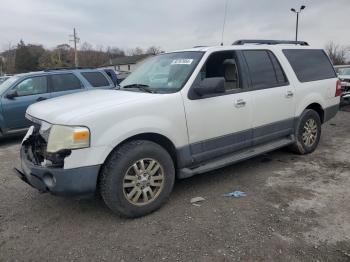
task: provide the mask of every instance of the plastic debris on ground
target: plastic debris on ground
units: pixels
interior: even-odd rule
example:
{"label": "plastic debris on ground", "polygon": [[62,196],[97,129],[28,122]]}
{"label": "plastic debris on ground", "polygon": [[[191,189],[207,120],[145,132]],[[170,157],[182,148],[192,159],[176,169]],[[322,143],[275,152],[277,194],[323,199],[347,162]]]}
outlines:
{"label": "plastic debris on ground", "polygon": [[200,207],[198,206],[202,206],[199,204],[198,203],[205,201],[205,198],[201,197],[195,197],[191,199],[190,202],[192,205]]}
{"label": "plastic debris on ground", "polygon": [[245,197],[246,195],[246,193],[241,191],[235,191],[227,193],[226,193],[222,196],[229,197],[236,197],[234,198]]}

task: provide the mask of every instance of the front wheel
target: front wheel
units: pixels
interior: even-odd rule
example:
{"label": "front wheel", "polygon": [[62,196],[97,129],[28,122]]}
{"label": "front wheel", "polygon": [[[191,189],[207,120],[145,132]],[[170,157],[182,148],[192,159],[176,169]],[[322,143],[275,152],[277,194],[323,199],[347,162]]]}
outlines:
{"label": "front wheel", "polygon": [[311,109],[306,109],[302,114],[299,119],[296,129],[295,133],[295,137],[296,141],[291,147],[292,151],[298,154],[308,154],[313,152],[318,146],[321,134],[321,121],[319,116],[317,112]]}
{"label": "front wheel", "polygon": [[167,151],[159,145],[150,141],[138,140],[126,143],[115,150],[107,160],[101,172],[100,185],[100,192],[107,206],[113,211],[127,217],[137,217],[145,215],[158,209],[168,198],[173,188],[175,177],[175,169],[172,159]]}

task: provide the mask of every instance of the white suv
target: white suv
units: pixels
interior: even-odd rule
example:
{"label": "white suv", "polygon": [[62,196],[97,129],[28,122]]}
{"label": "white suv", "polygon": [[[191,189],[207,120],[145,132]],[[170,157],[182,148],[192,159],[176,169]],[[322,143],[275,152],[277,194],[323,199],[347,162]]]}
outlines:
{"label": "white suv", "polygon": [[114,211],[128,217],[142,216],[159,208],[169,197],[176,177],[185,178],[212,170],[289,145],[296,153],[305,154],[313,152],[317,146],[321,135],[321,124],[335,116],[339,107],[341,88],[332,64],[323,50],[310,48],[304,42],[252,41],[240,41],[231,46],[201,47],[158,55],[146,61],[122,83],[120,90],[99,90],[70,95],[34,104],[27,111],[27,117],[33,124],[23,141],[21,150],[22,170],[16,170],[23,180],[41,191],[59,195],[86,196],[99,192],[108,206]]}

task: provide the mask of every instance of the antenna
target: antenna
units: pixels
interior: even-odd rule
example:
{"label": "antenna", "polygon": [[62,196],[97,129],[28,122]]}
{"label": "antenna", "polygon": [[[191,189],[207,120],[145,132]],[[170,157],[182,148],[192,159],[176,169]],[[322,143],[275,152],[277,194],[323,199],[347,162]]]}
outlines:
{"label": "antenna", "polygon": [[225,29],[226,19],[227,14],[228,0],[226,0],[225,7],[225,11],[223,23],[222,33],[221,42],[221,46],[223,46],[224,33]]}

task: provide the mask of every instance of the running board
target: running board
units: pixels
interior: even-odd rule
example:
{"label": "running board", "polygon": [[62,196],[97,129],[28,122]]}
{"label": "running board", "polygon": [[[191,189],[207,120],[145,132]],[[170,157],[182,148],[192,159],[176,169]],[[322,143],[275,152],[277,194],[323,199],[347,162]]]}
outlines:
{"label": "running board", "polygon": [[178,174],[178,178],[182,179],[190,177],[199,174],[207,172],[227,166],[250,158],[284,147],[293,143],[295,139],[293,134],[290,138],[285,138],[275,141],[253,147],[236,152],[233,154],[212,160],[197,167],[193,168],[184,168],[179,170]]}

